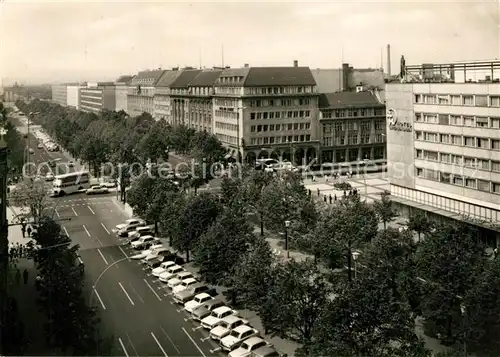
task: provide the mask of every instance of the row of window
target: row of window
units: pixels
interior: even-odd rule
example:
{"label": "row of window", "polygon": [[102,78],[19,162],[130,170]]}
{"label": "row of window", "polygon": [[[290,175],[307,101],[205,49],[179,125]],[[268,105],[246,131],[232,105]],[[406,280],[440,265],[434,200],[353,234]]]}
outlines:
{"label": "row of window", "polygon": [[255,100],[250,100],[250,107],[263,107],[286,106],[310,106],[311,102],[310,98],[296,98],[294,99],[277,99],[259,100],[261,99]]}
{"label": "row of window", "polygon": [[239,113],[237,112],[233,112],[218,110],[216,110],[215,113],[215,117],[230,119],[239,119]]}
{"label": "row of window", "polygon": [[464,126],[469,127],[494,128],[500,128],[500,118],[496,117],[469,116],[465,115],[439,114],[431,113],[415,113],[415,122],[420,123],[426,123],[444,125]]}
{"label": "row of window", "polygon": [[384,143],[384,134],[376,134],[373,136],[367,133],[368,134],[360,134],[358,137],[358,134],[343,135],[327,136],[323,136],[322,141],[322,146],[335,146],[352,145],[365,144]]}
{"label": "row of window", "polygon": [[[355,131],[359,130],[364,131],[371,131],[372,127],[372,121],[368,120],[364,121],[359,121],[361,122],[353,121],[340,121],[332,123],[323,124],[323,133],[329,133],[333,131],[336,132],[341,132],[346,130],[351,131]],[[385,120],[375,120],[373,125],[376,130],[381,130],[385,129]]]}
{"label": "row of window", "polygon": [[414,102],[417,104],[429,104],[466,106],[491,107],[500,107],[500,96],[496,95],[478,95],[466,94],[462,95],[456,94],[457,95],[441,94],[414,94]]}
{"label": "row of window", "polygon": [[216,121],[215,124],[215,128],[218,129],[232,131],[237,131],[238,129],[238,125],[221,122]]}
{"label": "row of window", "polygon": [[250,139],[250,143],[251,145],[274,144],[291,143],[296,142],[308,142],[311,140],[311,136],[307,134],[307,135],[282,136],[274,137],[254,137]]}
{"label": "row of window", "polygon": [[215,94],[235,95],[242,95],[242,88],[240,87],[215,87]]}
{"label": "row of window", "polygon": [[312,115],[310,110],[299,110],[301,111],[295,110],[297,111],[289,111],[267,112],[254,112],[250,113],[250,120],[272,119],[276,119],[299,118],[308,118]]}
{"label": "row of window", "polygon": [[259,125],[252,125],[251,128],[251,132],[257,132],[278,131],[284,131],[289,130],[287,131],[296,130],[310,130],[310,123],[291,123],[287,124],[281,124]]}
{"label": "row of window", "polygon": [[257,95],[264,94],[262,95],[277,94],[291,94],[310,93],[314,93],[314,86],[284,86],[286,87],[280,86],[282,87],[245,87],[245,94],[250,95]]}
{"label": "row of window", "polygon": [[347,109],[325,110],[321,109],[321,117],[324,119],[335,118],[354,117],[377,116],[386,116],[385,108],[364,108],[362,109]]}
{"label": "row of window", "polygon": [[490,150],[500,150],[500,140],[481,137],[469,136],[456,135],[450,134],[442,134],[431,132],[415,131],[415,140],[425,141],[439,143],[455,145],[485,149]]}
{"label": "row of window", "polygon": [[235,136],[228,135],[224,134],[216,133],[216,137],[222,142],[235,145],[238,145],[238,138]]}
{"label": "row of window", "polygon": [[459,175],[455,175],[445,172],[437,171],[429,169],[420,168],[416,167],[415,172],[416,176],[429,180],[435,181],[448,184],[452,184],[458,186],[474,189],[485,192],[492,193],[500,194],[500,183],[486,180],[482,180],[464,176]]}
{"label": "row of window", "polygon": [[215,106],[230,107],[238,107],[239,105],[239,101],[234,99],[216,98],[215,97],[214,104]]}
{"label": "row of window", "polygon": [[465,156],[452,154],[448,153],[424,150],[416,149],[416,158],[431,161],[437,161],[445,163],[468,167],[487,171],[500,172],[500,161],[491,160]]}

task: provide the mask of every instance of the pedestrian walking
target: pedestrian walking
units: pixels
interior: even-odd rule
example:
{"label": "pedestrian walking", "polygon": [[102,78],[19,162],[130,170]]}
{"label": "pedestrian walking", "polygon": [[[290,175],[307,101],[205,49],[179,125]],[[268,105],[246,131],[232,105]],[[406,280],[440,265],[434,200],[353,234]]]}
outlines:
{"label": "pedestrian walking", "polygon": [[17,268],[15,278],[16,282],[16,286],[17,284],[19,287],[21,279],[21,274],[19,268],[18,270]]}
{"label": "pedestrian walking", "polygon": [[320,190],[321,189],[317,188],[317,195],[319,198],[320,194]]}
{"label": "pedestrian walking", "polygon": [[325,204],[327,202],[327,198],[325,194],[324,199]]}
{"label": "pedestrian walking", "polygon": [[329,196],[329,203],[332,204],[332,200],[333,200],[331,193]]}
{"label": "pedestrian walking", "polygon": [[337,197],[335,193],[334,198],[334,200],[337,201]]}
{"label": "pedestrian walking", "polygon": [[25,238],[26,233],[26,229],[25,225],[22,225],[21,227],[22,237]]}
{"label": "pedestrian walking", "polygon": [[25,286],[28,282],[28,273],[27,269],[24,269],[23,274],[23,278]]}
{"label": "pedestrian walking", "polygon": [[32,229],[30,225],[27,229],[28,238],[29,237],[31,237]]}

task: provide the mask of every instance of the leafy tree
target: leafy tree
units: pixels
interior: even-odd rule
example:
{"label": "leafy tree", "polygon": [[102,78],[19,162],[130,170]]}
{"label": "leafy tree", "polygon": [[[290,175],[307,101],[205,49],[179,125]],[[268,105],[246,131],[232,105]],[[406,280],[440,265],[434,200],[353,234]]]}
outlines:
{"label": "leafy tree", "polygon": [[390,199],[390,195],[386,192],[381,193],[381,200],[375,200],[373,205],[377,216],[384,226],[384,229],[387,229],[387,223],[392,221],[398,215],[396,211],[392,206],[392,202]]}
{"label": "leafy tree", "polygon": [[30,215],[36,222],[41,218],[44,212],[49,206],[47,191],[43,181],[33,181],[30,179],[23,181],[16,185],[16,187],[11,193],[9,200],[11,205],[22,208],[27,207]]}
{"label": "leafy tree", "polygon": [[186,259],[189,263],[189,256],[190,252],[196,245],[199,239],[216,219],[221,211],[221,206],[216,196],[206,193],[202,193],[196,196],[189,196],[177,222],[176,227],[176,232],[173,237],[172,244],[179,250],[186,252]]}
{"label": "leafy tree", "polygon": [[168,155],[169,145],[168,136],[164,136],[167,129],[167,123],[163,120],[159,120],[154,124],[149,132],[144,136],[142,138],[138,144],[138,149],[142,157],[151,159],[153,162],[157,163],[160,158],[168,159]]}
{"label": "leafy tree", "polygon": [[144,173],[134,182],[130,188],[127,193],[127,200],[129,204],[137,215],[144,217],[146,216],[150,206],[154,197],[157,192],[156,187],[156,179],[146,173]]}
{"label": "leafy tree", "polygon": [[180,229],[179,222],[184,211],[185,207],[187,203],[187,197],[183,193],[171,191],[167,191],[166,196],[161,209],[159,224],[159,228],[161,236],[169,238],[169,245],[172,246],[174,237],[177,237]]}
{"label": "leafy tree", "polygon": [[227,204],[233,201],[236,197],[240,197],[245,198],[243,195],[244,188],[244,184],[242,180],[238,178],[234,178],[226,176],[222,178],[221,185],[220,184],[221,191],[220,195],[223,202]]}
{"label": "leafy tree", "polygon": [[424,212],[420,210],[410,216],[407,225],[409,229],[417,233],[418,235],[419,242],[421,238],[421,234],[431,232],[429,231],[433,228],[430,222]]}
{"label": "leafy tree", "polygon": [[268,291],[267,297],[259,312],[266,329],[283,338],[295,337],[301,343],[307,346],[311,343],[320,318],[324,312],[331,291],[329,285],[324,276],[313,262],[309,261],[299,262],[293,260],[281,265],[277,265],[272,272],[275,278]]}

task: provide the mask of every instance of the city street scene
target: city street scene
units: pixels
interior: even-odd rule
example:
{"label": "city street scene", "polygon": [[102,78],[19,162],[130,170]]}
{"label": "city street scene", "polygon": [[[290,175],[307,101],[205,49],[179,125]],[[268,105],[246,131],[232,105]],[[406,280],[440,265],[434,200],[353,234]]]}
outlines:
{"label": "city street scene", "polygon": [[500,23],[498,3],[483,1],[459,2],[183,2],[18,2],[0,1],[2,43],[0,84],[0,356],[301,357],[500,357],[500,186]]}

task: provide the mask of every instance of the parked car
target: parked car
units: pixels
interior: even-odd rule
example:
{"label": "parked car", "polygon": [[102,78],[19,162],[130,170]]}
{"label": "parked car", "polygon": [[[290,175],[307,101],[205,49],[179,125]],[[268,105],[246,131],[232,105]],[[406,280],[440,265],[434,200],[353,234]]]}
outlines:
{"label": "parked car", "polygon": [[52,172],[48,172],[45,177],[45,180],[48,181],[53,181],[55,177],[54,176]]}
{"label": "parked car", "polygon": [[251,352],[250,357],[279,357],[283,356],[273,347],[274,346],[268,345],[256,349]]}
{"label": "parked car", "polygon": [[193,274],[190,272],[186,271],[178,274],[176,277],[169,280],[168,279],[167,286],[172,289],[173,289],[180,284],[185,280],[190,278],[194,278]]}
{"label": "parked car", "polygon": [[180,284],[179,284],[172,289],[172,292],[175,294],[187,289],[195,284],[199,283],[198,282],[194,277],[183,280]]}
{"label": "parked car", "polygon": [[136,227],[143,226],[145,225],[145,221],[141,219],[133,218],[127,220],[123,223],[122,224],[118,224],[113,230],[112,228],[113,233],[118,233],[123,230],[125,229],[129,229],[127,232],[127,236],[129,232],[136,229]]}
{"label": "parked car", "polygon": [[265,340],[260,337],[255,336],[247,339],[241,343],[241,344],[238,348],[234,350],[229,353],[229,357],[246,357],[250,355],[252,351],[256,350],[258,349],[269,345]]}
{"label": "parked car", "polygon": [[131,243],[132,248],[137,250],[144,249],[154,244],[159,241],[158,238],[152,236],[152,235],[149,235],[141,237],[136,241]]}
{"label": "parked car", "polygon": [[225,303],[221,300],[217,298],[208,301],[204,304],[193,311],[191,315],[192,319],[196,321],[200,321],[206,317],[209,316],[212,311],[217,308],[223,306],[225,306]]}
{"label": "parked car", "polygon": [[182,267],[178,265],[175,265],[171,266],[164,272],[159,275],[159,280],[165,283],[166,283],[171,279],[176,277],[180,272],[185,271],[186,270]]}
{"label": "parked car", "polygon": [[72,161],[68,161],[68,167],[74,167],[74,162]]}
{"label": "parked car", "polygon": [[148,264],[151,261],[161,256],[165,256],[167,254],[171,254],[171,253],[168,249],[168,248],[163,246],[162,248],[159,248],[149,254],[149,255],[142,259],[142,263],[144,264]]}
{"label": "parked car", "polygon": [[188,289],[182,291],[173,295],[173,299],[176,303],[184,305],[188,301],[193,299],[197,294],[204,292],[208,293],[210,295],[216,297],[217,293],[216,289],[207,285],[203,283],[198,283]]}
{"label": "parked car", "polygon": [[242,325],[248,325],[249,321],[246,320],[238,316],[234,315],[229,315],[224,318],[219,326],[215,327],[214,329],[210,330],[210,337],[215,340],[219,341],[227,336],[231,334],[232,330]]}
{"label": "parked car", "polygon": [[34,154],[34,150],[31,148],[30,147],[29,152],[30,154]]}
{"label": "parked car", "polygon": [[136,227],[135,230],[128,232],[128,237],[131,239],[138,238],[145,235],[152,235],[153,233],[152,227],[148,226],[139,226],[141,227]]}
{"label": "parked car", "polygon": [[220,345],[222,349],[228,352],[232,351],[236,349],[240,346],[242,342],[249,338],[254,336],[258,336],[259,334],[258,330],[255,329],[247,324],[240,324],[240,326],[235,327],[230,333],[223,337],[220,341]]}
{"label": "parked car", "polygon": [[100,185],[93,185],[88,189],[87,188],[86,193],[87,195],[100,194],[104,194],[109,193],[109,189]]}
{"label": "parked car", "polygon": [[238,313],[237,311],[233,310],[230,307],[224,306],[216,309],[212,311],[212,313],[208,316],[201,320],[201,326],[206,329],[210,330],[214,328],[219,325],[222,321],[223,318],[230,315],[237,315]]}
{"label": "parked car", "polygon": [[38,149],[43,149],[43,144],[41,143],[40,142],[37,146]]}
{"label": "parked car", "polygon": [[206,302],[213,299],[214,298],[210,295],[206,293],[202,293],[195,296],[194,299],[189,301],[184,304],[184,308],[187,312],[191,313]]}
{"label": "parked car", "polygon": [[111,178],[107,178],[109,179],[106,179],[100,184],[108,188],[115,188],[116,186],[116,180]]}
{"label": "parked car", "polygon": [[166,261],[164,262],[163,262],[157,267],[153,269],[152,270],[152,275],[156,277],[158,277],[163,273],[167,271],[171,266],[175,266],[176,265],[174,262],[170,261]]}
{"label": "parked car", "polygon": [[138,260],[143,259],[152,253],[156,249],[162,248],[164,247],[163,244],[156,244],[144,250],[137,254],[132,256],[131,259]]}

